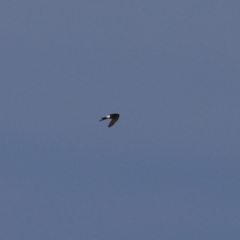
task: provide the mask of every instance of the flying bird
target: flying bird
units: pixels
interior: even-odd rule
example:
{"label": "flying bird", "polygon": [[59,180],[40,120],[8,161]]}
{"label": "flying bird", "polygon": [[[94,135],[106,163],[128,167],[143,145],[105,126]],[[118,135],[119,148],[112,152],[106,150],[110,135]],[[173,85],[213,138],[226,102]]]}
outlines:
{"label": "flying bird", "polygon": [[120,114],[116,113],[112,113],[114,114],[110,114],[105,117],[103,117],[98,121],[102,121],[107,119],[111,119],[111,120],[108,126],[109,127],[113,126],[118,120],[120,116]]}

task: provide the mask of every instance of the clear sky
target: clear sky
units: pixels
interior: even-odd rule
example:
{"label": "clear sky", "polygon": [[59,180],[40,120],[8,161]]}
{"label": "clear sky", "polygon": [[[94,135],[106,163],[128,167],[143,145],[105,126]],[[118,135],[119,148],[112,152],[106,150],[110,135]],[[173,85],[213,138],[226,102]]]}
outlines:
{"label": "clear sky", "polygon": [[[0,80],[0,227],[0,239],[7,240],[129,240],[176,240],[240,240],[240,26],[240,0],[197,1],[157,0],[153,1],[133,0],[112,1],[50,0],[46,1],[14,0],[2,0],[0,4],[0,59],[1,63]],[[121,113],[119,121],[110,129],[107,121],[99,122],[99,118],[113,112]]]}

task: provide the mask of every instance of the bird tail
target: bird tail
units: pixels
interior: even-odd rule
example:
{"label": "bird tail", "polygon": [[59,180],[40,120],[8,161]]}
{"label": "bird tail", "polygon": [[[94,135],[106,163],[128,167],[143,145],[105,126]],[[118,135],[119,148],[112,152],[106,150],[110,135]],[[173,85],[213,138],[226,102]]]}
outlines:
{"label": "bird tail", "polygon": [[102,121],[107,119],[107,117],[103,117],[98,121]]}

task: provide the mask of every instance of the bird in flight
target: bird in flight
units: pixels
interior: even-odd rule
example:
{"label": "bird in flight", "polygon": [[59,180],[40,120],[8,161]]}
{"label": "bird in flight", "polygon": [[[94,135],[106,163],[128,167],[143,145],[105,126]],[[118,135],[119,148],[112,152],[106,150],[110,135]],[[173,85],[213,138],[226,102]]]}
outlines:
{"label": "bird in flight", "polygon": [[109,127],[113,126],[118,120],[120,116],[120,114],[116,113],[112,113],[114,114],[110,114],[105,117],[103,117],[98,121],[102,121],[107,119],[111,119],[111,120],[108,126]]}

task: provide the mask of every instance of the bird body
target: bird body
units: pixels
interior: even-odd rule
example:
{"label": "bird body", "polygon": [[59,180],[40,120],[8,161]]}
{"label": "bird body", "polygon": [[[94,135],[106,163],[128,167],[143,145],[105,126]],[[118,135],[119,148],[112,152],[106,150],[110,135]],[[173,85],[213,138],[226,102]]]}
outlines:
{"label": "bird body", "polygon": [[107,119],[111,119],[111,120],[108,126],[109,127],[113,126],[118,120],[120,116],[120,114],[116,113],[112,113],[114,114],[110,114],[106,116],[101,118],[99,121],[102,121]]}

